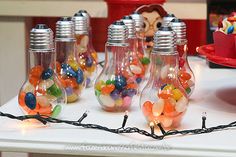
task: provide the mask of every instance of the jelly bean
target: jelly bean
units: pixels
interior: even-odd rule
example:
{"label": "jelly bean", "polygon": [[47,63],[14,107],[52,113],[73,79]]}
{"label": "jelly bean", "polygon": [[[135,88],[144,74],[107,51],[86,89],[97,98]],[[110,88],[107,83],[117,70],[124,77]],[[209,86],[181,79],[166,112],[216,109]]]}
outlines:
{"label": "jelly bean", "polygon": [[57,116],[61,113],[62,107],[61,105],[56,105],[53,109],[51,117],[54,118],[59,117]]}
{"label": "jelly bean", "polygon": [[99,97],[101,93],[100,91],[95,89],[95,96]]}
{"label": "jelly bean", "polygon": [[78,95],[74,93],[72,93],[72,94],[67,96],[67,102],[69,103],[74,102],[78,99]]}
{"label": "jelly bean", "polygon": [[35,87],[29,82],[27,82],[23,87],[23,89],[22,89],[25,93],[29,92],[34,93],[35,91]]}
{"label": "jelly bean", "polygon": [[137,79],[136,77],[136,81],[138,84],[141,83],[142,79],[143,78],[139,77]]}
{"label": "jelly bean", "polygon": [[42,96],[37,96],[36,99],[38,104],[42,107],[47,107],[51,104],[50,103],[46,96],[40,95]]}
{"label": "jelly bean", "polygon": [[128,89],[131,88],[136,89],[137,87],[138,86],[134,83],[129,83],[131,84],[127,84],[126,88]]}
{"label": "jelly bean", "polygon": [[145,116],[149,116],[152,115],[152,111],[153,105],[150,101],[147,101],[143,104],[142,109]]}
{"label": "jelly bean", "polygon": [[86,60],[86,65],[87,67],[91,67],[93,64],[93,58],[91,57],[87,57]]}
{"label": "jelly bean", "polygon": [[173,93],[173,97],[177,102],[182,96],[183,98],[183,96],[182,92],[178,89],[174,89],[172,92]]}
{"label": "jelly bean", "polygon": [[134,83],[135,82],[137,77],[135,76],[130,77],[128,76],[127,84],[128,83]]}
{"label": "jelly bean", "polygon": [[152,108],[152,112],[154,116],[158,116],[162,114],[164,107],[164,99],[159,99],[158,101],[154,103]]}
{"label": "jelly bean", "polygon": [[18,97],[18,102],[20,106],[25,106],[25,97],[26,93],[24,92],[20,92],[19,96]]}
{"label": "jelly bean", "polygon": [[161,86],[161,90],[165,89],[163,88],[168,84],[165,84]]}
{"label": "jelly bean", "polygon": [[162,79],[166,79],[166,77],[167,77],[170,66],[169,64],[168,64],[164,66],[161,70],[160,74]]}
{"label": "jelly bean", "polygon": [[187,87],[189,88],[186,88],[185,90],[187,94],[191,93],[191,88]]}
{"label": "jelly bean", "polygon": [[130,106],[132,99],[131,97],[127,96],[123,98],[123,105],[126,109],[126,106],[128,108]]}
{"label": "jelly bean", "polygon": [[158,95],[158,97],[163,99],[167,99],[172,96],[172,93],[171,92],[166,90],[162,90]]}
{"label": "jelly bean", "polygon": [[57,60],[56,62],[56,72],[59,73],[61,72],[61,65]]}
{"label": "jelly bean", "polygon": [[148,65],[150,63],[150,59],[146,57],[144,57],[141,59],[141,63],[144,65]]}
{"label": "jelly bean", "polygon": [[99,100],[102,102],[100,103],[107,107],[114,107],[115,105],[115,101],[108,95],[103,95],[101,94],[99,98]]}
{"label": "jelly bean", "polygon": [[166,114],[172,113],[175,112],[175,105],[173,105],[168,99],[164,101],[164,108],[163,113]]}
{"label": "jelly bean", "polygon": [[120,90],[127,85],[126,78],[120,75],[119,75],[115,77],[115,87],[119,90]]}
{"label": "jelly bean", "polygon": [[110,80],[109,78],[106,82],[106,85],[115,84],[115,80]]}
{"label": "jelly bean", "polygon": [[75,71],[77,71],[79,69],[79,65],[76,60],[73,59],[73,60],[68,61],[69,66]]}
{"label": "jelly bean", "polygon": [[131,72],[135,74],[141,74],[142,72],[142,68],[138,67],[140,66],[135,65],[131,64],[133,65],[130,65]]}
{"label": "jelly bean", "polygon": [[189,73],[185,72],[181,71],[183,72],[180,72],[180,78],[184,80],[190,80],[191,79],[191,75]]}
{"label": "jelly bean", "polygon": [[184,96],[182,96],[177,102],[175,108],[177,112],[182,112],[186,110],[188,102],[187,98]]}
{"label": "jelly bean", "polygon": [[73,95],[73,88],[69,87],[67,87],[65,88],[67,96],[71,95],[72,93]]}
{"label": "jelly bean", "polygon": [[30,75],[34,77],[40,78],[42,74],[43,70],[43,67],[39,65],[38,65],[34,67],[30,70]]}
{"label": "jelly bean", "polygon": [[65,64],[63,63],[62,65],[63,73],[68,76],[75,77],[77,76],[77,74],[72,68],[69,64]]}
{"label": "jelly bean", "polygon": [[227,31],[227,34],[232,34],[234,30],[234,26],[230,26]]}
{"label": "jelly bean", "polygon": [[50,78],[50,76],[51,78],[53,74],[53,70],[49,68],[48,69],[43,71],[41,77],[43,80],[46,80]]}
{"label": "jelly bean", "polygon": [[52,105],[47,106],[49,107],[42,107],[36,110],[35,108],[35,110],[36,112],[42,115],[46,115],[50,116],[52,112]]}
{"label": "jelly bean", "polygon": [[173,122],[172,118],[166,117],[167,116],[162,116],[161,121],[162,126],[166,128],[171,127],[171,126]]}
{"label": "jelly bean", "polygon": [[107,85],[101,89],[101,93],[104,95],[110,94],[115,88],[115,85],[111,84],[109,85]]}
{"label": "jelly bean", "polygon": [[41,91],[46,91],[46,89],[50,88],[54,83],[54,81],[50,79],[45,80],[40,81],[39,85],[38,83],[38,90]]}
{"label": "jelly bean", "polygon": [[40,78],[36,77],[30,75],[29,77],[29,81],[35,88],[40,80]]}
{"label": "jelly bean", "polygon": [[84,75],[82,70],[79,68],[78,68],[76,80],[78,84],[79,84],[83,83],[84,79]]}
{"label": "jelly bean", "polygon": [[162,89],[167,90],[168,90],[172,91],[175,87],[171,84],[168,84]]}
{"label": "jelly bean", "polygon": [[235,16],[231,16],[227,18],[228,21],[232,23],[236,21],[236,17]]}
{"label": "jelly bean", "polygon": [[100,82],[96,83],[95,88],[96,89],[100,91],[101,91],[102,87],[106,86],[105,85],[104,81],[100,80],[102,81],[98,81]]}
{"label": "jelly bean", "polygon": [[47,94],[52,95],[56,97],[60,97],[62,94],[62,92],[60,88],[58,88],[56,84],[54,84],[49,88],[47,90]]}
{"label": "jelly bean", "polygon": [[78,86],[77,82],[75,78],[69,78],[65,79],[66,86],[68,87],[77,88]]}
{"label": "jelly bean", "polygon": [[116,89],[114,90],[110,93],[110,95],[112,98],[112,99],[116,100],[120,98],[120,94],[118,90]]}
{"label": "jelly bean", "polygon": [[26,106],[32,110],[35,109],[36,105],[36,98],[34,94],[30,92],[28,92],[27,94],[26,92],[25,98],[25,102]]}
{"label": "jelly bean", "polygon": [[123,102],[123,100],[124,99],[120,98],[115,100],[115,104],[118,106],[122,106]]}
{"label": "jelly bean", "polygon": [[132,97],[137,94],[137,90],[132,88],[131,89],[127,89],[127,96]]}
{"label": "jelly bean", "polygon": [[94,59],[96,62],[98,59],[98,57],[96,52],[92,52],[94,53],[91,53],[91,55]]}

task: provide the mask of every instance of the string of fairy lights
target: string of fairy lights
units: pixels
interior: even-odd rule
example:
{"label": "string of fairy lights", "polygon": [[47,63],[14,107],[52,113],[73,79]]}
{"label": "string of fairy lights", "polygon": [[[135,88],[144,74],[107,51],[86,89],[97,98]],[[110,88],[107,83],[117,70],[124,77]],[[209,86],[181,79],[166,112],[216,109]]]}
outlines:
{"label": "string of fairy lights", "polygon": [[[126,127],[127,119],[128,121],[128,116],[127,111],[125,114],[123,118],[123,122],[121,123],[121,127],[115,128],[111,128],[97,124],[87,123],[83,123],[82,121],[88,116],[88,112],[83,113],[82,115],[77,121],[65,120],[54,118],[48,116],[36,114],[37,115],[31,115],[17,116],[7,113],[0,112],[0,116],[22,121],[27,120],[33,119],[39,121],[45,125],[48,123],[62,123],[79,127],[90,129],[94,129],[101,130],[117,134],[127,134],[136,133],[145,136],[150,137],[157,140],[162,140],[166,137],[174,136],[179,135],[185,135],[204,134],[222,130],[236,128],[236,121],[226,124],[210,127],[206,127],[206,112],[202,117],[202,126],[199,128],[187,130],[166,130],[162,127],[161,123],[157,123],[151,122],[150,125],[150,131],[143,130],[136,127]],[[155,131],[155,127],[159,127],[161,134],[156,134]]]}

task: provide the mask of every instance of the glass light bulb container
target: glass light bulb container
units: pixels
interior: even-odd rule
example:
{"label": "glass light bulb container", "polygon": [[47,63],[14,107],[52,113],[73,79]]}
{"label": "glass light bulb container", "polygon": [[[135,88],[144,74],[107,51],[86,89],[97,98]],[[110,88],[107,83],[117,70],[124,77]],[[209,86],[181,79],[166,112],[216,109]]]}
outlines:
{"label": "glass light bulb container", "polygon": [[66,95],[65,91],[53,70],[53,67],[55,63],[54,56],[55,55],[53,39],[53,34],[52,30],[43,24],[39,24],[30,31],[30,46],[29,51],[30,55],[29,61],[30,65],[30,69],[27,70],[28,75],[27,79],[21,88],[19,92],[18,99],[19,104],[24,113],[28,115],[33,115],[38,114],[53,117],[58,117],[62,110],[63,105],[67,103]]}
{"label": "glass light bulb container", "polygon": [[98,64],[98,58],[97,53],[94,48],[92,40],[92,32],[91,21],[91,17],[89,13],[85,10],[79,10],[78,13],[80,13],[85,17],[87,22],[87,26],[89,27],[89,39],[88,46],[90,50],[92,56]]}
{"label": "glass light bulb container", "polygon": [[151,74],[147,84],[141,93],[140,100],[140,106],[145,117],[150,125],[150,122],[157,123],[161,123],[163,127],[168,128],[175,128],[179,126],[182,118],[187,109],[188,105],[188,98],[182,86],[179,81],[178,76],[178,54],[176,50],[176,33],[169,27],[160,27],[159,31],[156,32],[154,38],[154,48],[151,55]]}
{"label": "glass light bulb container", "polygon": [[176,33],[177,37],[177,43],[176,41],[177,46],[177,50],[179,55],[179,69],[178,76],[180,81],[188,96],[189,97],[190,97],[194,90],[195,86],[195,77],[193,72],[189,64],[187,57],[188,56],[187,51],[188,51],[186,35],[186,24],[181,20],[176,18],[172,20],[170,24],[172,28]]}
{"label": "glass light bulb container", "polygon": [[130,69],[129,62],[127,35],[128,30],[122,21],[117,21],[110,25],[108,29],[108,40],[105,46],[105,64],[103,69],[99,76],[97,77],[94,88],[95,88],[95,94],[100,104],[104,110],[112,112],[120,112],[125,111],[129,109],[132,103],[132,99],[135,94],[136,96],[138,86],[135,80],[135,76],[133,74]]}
{"label": "glass light bulb container", "polygon": [[136,13],[132,13],[134,14],[131,14],[131,16],[135,23],[135,27],[137,40],[138,40],[137,45],[138,56],[141,62],[145,69],[145,72],[148,71],[149,67],[148,69],[150,62],[150,53],[148,53],[148,50],[147,52],[144,44],[145,37],[144,28],[144,17],[140,14]]}
{"label": "glass light bulb container", "polygon": [[135,26],[135,22],[132,18],[131,16],[124,16],[122,20],[125,25],[127,26],[128,30],[128,41],[127,41],[129,44],[128,48],[129,54],[129,62],[131,71],[134,75],[136,78],[136,80],[137,84],[141,84],[145,77],[145,69],[141,62],[139,57],[138,54],[138,49],[137,44],[138,46],[138,40],[136,36]]}
{"label": "glass light bulb container", "polygon": [[77,46],[77,50],[79,59],[79,64],[80,66],[84,71],[86,79],[86,87],[90,87],[93,85],[96,78],[97,72],[97,64],[96,60],[93,56],[92,53],[93,53],[89,46],[89,29],[86,17],[81,13],[76,13],[72,19],[73,19],[75,26],[75,34]]}
{"label": "glass light bulb container", "polygon": [[84,89],[86,79],[84,75],[84,71],[82,69],[79,65],[79,61],[77,53],[76,38],[75,40],[74,24],[71,19],[70,17],[62,17],[56,24],[56,35],[55,39],[56,55],[56,68],[55,70],[62,85],[65,88],[67,96],[67,102],[70,103],[77,101],[79,98],[83,89]]}

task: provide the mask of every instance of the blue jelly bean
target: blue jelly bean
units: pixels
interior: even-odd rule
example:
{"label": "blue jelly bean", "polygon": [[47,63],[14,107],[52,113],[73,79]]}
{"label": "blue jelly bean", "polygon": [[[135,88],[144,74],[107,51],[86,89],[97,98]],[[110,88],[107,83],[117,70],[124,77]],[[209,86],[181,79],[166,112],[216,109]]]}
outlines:
{"label": "blue jelly bean", "polygon": [[121,93],[122,95],[122,97],[124,97],[128,95],[128,90],[127,89],[123,89]]}
{"label": "blue jelly bean", "polygon": [[140,82],[141,84],[142,78],[138,77],[137,79],[136,77],[136,81],[139,85]]}
{"label": "blue jelly bean", "polygon": [[232,34],[234,30],[234,26],[230,26],[227,31],[227,34]]}
{"label": "blue jelly bean", "polygon": [[36,105],[36,98],[34,94],[30,92],[28,92],[27,94],[26,92],[25,98],[25,102],[26,106],[32,110],[35,109]]}
{"label": "blue jelly bean", "polygon": [[75,71],[74,71],[70,65],[66,64],[62,64],[63,71],[67,76],[76,77],[77,75]]}
{"label": "blue jelly bean", "polygon": [[116,100],[120,98],[119,90],[116,89],[114,90],[110,93],[110,97],[111,96],[113,100]]}
{"label": "blue jelly bean", "polygon": [[79,68],[77,72],[77,75],[76,80],[78,84],[79,84],[83,83],[84,79],[84,75],[82,70]]}
{"label": "blue jelly bean", "polygon": [[115,77],[115,85],[116,89],[121,90],[122,89],[127,85],[126,78],[121,75],[119,75]]}
{"label": "blue jelly bean", "polygon": [[87,67],[91,67],[93,65],[93,61],[92,57],[87,57],[86,61],[86,65]]}
{"label": "blue jelly bean", "polygon": [[132,97],[137,94],[137,90],[135,89],[128,89],[127,92],[127,96]]}
{"label": "blue jelly bean", "polygon": [[45,80],[50,79],[48,78],[52,77],[53,73],[54,73],[52,69],[50,68],[46,69],[48,70],[44,70],[41,76],[42,79]]}

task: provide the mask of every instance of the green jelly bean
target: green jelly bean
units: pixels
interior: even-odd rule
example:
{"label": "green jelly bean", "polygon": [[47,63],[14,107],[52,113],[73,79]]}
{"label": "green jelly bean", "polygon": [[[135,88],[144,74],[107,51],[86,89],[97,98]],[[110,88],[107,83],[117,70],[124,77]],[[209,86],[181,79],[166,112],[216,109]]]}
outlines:
{"label": "green jelly bean", "polygon": [[99,90],[95,90],[95,94],[98,98],[100,96],[101,92]]}
{"label": "green jelly bean", "polygon": [[110,79],[106,81],[106,85],[115,84],[115,80],[110,80]]}
{"label": "green jelly bean", "polygon": [[185,90],[188,95],[191,91],[191,88],[189,87],[185,89]]}
{"label": "green jelly bean", "polygon": [[51,117],[54,118],[55,118],[60,114],[62,109],[61,105],[56,105],[53,110],[52,113]]}
{"label": "green jelly bean", "polygon": [[52,95],[56,97],[60,97],[62,94],[62,90],[59,88],[58,88],[56,84],[53,84],[52,86],[47,89],[47,94]]}
{"label": "green jelly bean", "polygon": [[148,65],[150,63],[150,59],[146,57],[144,57],[141,59],[141,63],[145,65]]}

